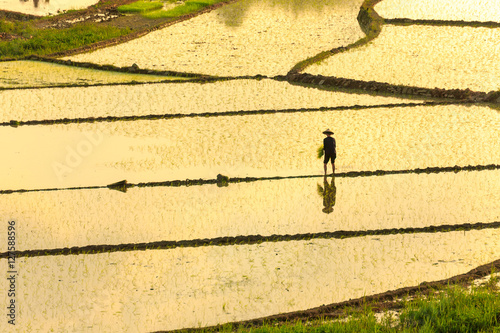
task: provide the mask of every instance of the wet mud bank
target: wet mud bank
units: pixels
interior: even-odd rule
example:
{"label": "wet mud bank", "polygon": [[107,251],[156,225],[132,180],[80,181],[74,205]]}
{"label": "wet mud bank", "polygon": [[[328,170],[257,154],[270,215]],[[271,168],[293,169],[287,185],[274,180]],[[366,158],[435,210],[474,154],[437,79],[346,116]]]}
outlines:
{"label": "wet mud bank", "polygon": [[426,98],[446,99],[450,100],[463,101],[475,103],[489,103],[500,104],[500,91],[480,92],[467,89],[449,89],[433,88],[433,89],[411,86],[397,85],[381,82],[354,80],[356,79],[340,78],[331,76],[315,75],[304,73],[292,73],[284,77],[290,83],[318,85],[316,86],[327,87],[346,89],[360,90],[371,93],[386,94],[400,97],[403,96],[416,96]]}

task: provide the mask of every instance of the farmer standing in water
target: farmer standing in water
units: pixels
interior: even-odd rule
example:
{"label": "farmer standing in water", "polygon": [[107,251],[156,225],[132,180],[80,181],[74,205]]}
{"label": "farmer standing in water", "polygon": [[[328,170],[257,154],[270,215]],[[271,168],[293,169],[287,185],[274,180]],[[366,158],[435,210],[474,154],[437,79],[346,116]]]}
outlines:
{"label": "farmer standing in water", "polygon": [[332,174],[336,173],[335,172],[335,164],[334,164],[336,157],[336,142],[334,138],[332,136],[334,133],[328,129],[323,132],[327,137],[323,139],[324,161],[324,168],[325,176],[327,173],[327,164],[330,159],[331,159],[332,169]]}

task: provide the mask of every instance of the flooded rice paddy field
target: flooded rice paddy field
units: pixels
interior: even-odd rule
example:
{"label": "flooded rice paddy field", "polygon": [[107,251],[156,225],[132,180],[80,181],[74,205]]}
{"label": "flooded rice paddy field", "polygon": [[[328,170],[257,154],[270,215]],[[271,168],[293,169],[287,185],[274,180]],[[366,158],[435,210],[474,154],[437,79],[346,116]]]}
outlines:
{"label": "flooded rice paddy field", "polygon": [[[213,325],[217,323],[261,317],[273,313],[280,313],[309,308],[420,283],[422,275],[427,280],[440,280],[469,270],[480,264],[497,259],[500,249],[499,230],[482,231],[455,232],[421,235],[415,234],[333,240],[315,240],[214,247],[184,248],[119,253],[23,258],[19,259],[20,280],[18,301],[21,307],[20,329],[35,328],[41,331],[59,330],[96,332],[105,331],[141,332]],[[1,279],[0,287],[6,288],[6,279]]]}
{"label": "flooded rice paddy field", "polygon": [[95,4],[99,2],[99,0],[0,0],[0,9],[40,16],[51,15],[58,13],[60,11],[65,11],[73,9],[81,9]]}
{"label": "flooded rice paddy field", "polygon": [[432,0],[428,1],[414,0],[383,0],[376,5],[374,10],[385,19],[400,18],[435,20],[440,20],[461,21],[500,22],[500,13],[497,0]]}
{"label": "flooded rice paddy field", "polygon": [[[418,168],[496,164],[499,160],[500,122],[497,111],[488,107],[452,105],[383,108],[365,110],[329,111],[220,117],[205,117],[64,125],[7,127],[0,132],[5,162],[0,165],[0,172],[7,177],[3,184],[7,189],[105,185],[123,179],[133,182],[141,182],[192,179],[214,179],[218,173],[231,177],[256,177],[314,175],[323,174],[322,161],[317,159],[316,152],[324,136],[320,133],[327,127],[334,128],[338,147],[337,172],[376,170],[401,170]],[[35,157],[37,164],[28,163]]]}
{"label": "flooded rice paddy field", "polygon": [[[360,80],[384,82],[392,84],[430,88],[455,89],[468,89],[487,92],[500,89],[498,78],[500,74],[500,63],[495,55],[500,54],[500,29],[488,28],[440,26],[398,26],[384,25],[379,36],[367,45],[334,55],[319,64],[315,64],[305,69],[307,73],[341,77]],[[462,47],[467,44],[467,48]]]}
{"label": "flooded rice paddy field", "polygon": [[[456,276],[499,258],[500,170],[450,172],[359,177],[322,178],[323,164],[316,156],[325,128],[333,129],[337,143],[336,172],[379,170],[409,170],[417,168],[500,164],[500,116],[497,110],[485,105],[390,105],[424,101],[361,94],[357,91],[328,91],[271,80],[235,80],[205,83],[154,83],[129,85],[59,88],[53,86],[67,84],[104,84],[152,81],[152,76],[111,73],[26,61],[0,64],[0,84],[2,88],[44,87],[40,89],[0,90],[2,159],[0,190],[51,189],[55,191],[15,193],[0,192],[0,220],[17,222],[17,250],[48,250],[65,247],[111,245],[109,253],[18,257],[18,325],[20,331],[113,331],[142,332],[204,326],[300,310]],[[355,42],[364,36],[356,20],[361,1],[242,0],[123,44],[68,58],[73,60],[154,69],[227,76],[286,74],[296,63],[327,50]],[[380,36],[365,46],[338,54],[305,71],[312,73],[433,88],[498,90],[498,29],[438,26],[385,26]],[[131,187],[125,194],[105,187],[124,178],[130,183],[193,179],[215,179],[218,174],[234,177],[262,177],[293,176],[286,179],[233,183],[227,185]],[[176,114],[178,118],[42,125],[29,126],[15,122],[69,118],[146,116],[152,114]],[[407,17],[394,0],[385,0],[376,7],[384,17]],[[205,239],[240,236],[248,240],[223,246],[200,246]],[[488,1],[471,16],[456,16],[448,10],[444,19],[487,20]],[[166,249],[131,251],[139,243],[186,241]],[[297,240],[250,242],[251,235],[299,236]],[[365,233],[342,239],[319,234],[341,231]],[[425,11],[444,11],[439,7],[424,7],[411,1],[425,19],[433,19]],[[488,223],[488,229],[452,231],[477,222]],[[289,110],[301,112],[252,114],[253,110]],[[440,232],[429,232],[420,228],[451,225]],[[403,227],[395,235],[370,233]],[[327,111],[316,108],[340,106],[346,108]],[[7,279],[0,279],[0,289],[7,290]],[[7,331],[7,321],[0,321],[0,331]],[[469,0],[467,10],[478,6],[475,0]],[[67,190],[72,186],[103,187]],[[2,304],[9,302],[6,292],[2,294]],[[6,239],[6,223],[0,237]],[[239,110],[248,114],[225,114]],[[348,109],[355,104],[366,109]],[[126,250],[116,245],[130,244]],[[464,2],[453,2],[462,9]]]}
{"label": "flooded rice paddy field", "polygon": [[[108,189],[92,189],[77,191],[36,192],[5,195],[0,197],[0,216],[7,220],[24,221],[18,232],[18,250],[50,249],[94,245],[113,245],[167,241],[192,240],[222,237],[312,234],[341,231],[380,230],[398,228],[421,228],[431,226],[454,225],[494,222],[500,220],[500,170],[430,174],[413,174],[331,179],[322,177],[299,179],[266,180],[248,183],[232,183],[227,188],[214,185],[171,187],[129,188],[126,194]],[[1,244],[0,252],[7,252],[7,244]]]}
{"label": "flooded rice paddy field", "polygon": [[[51,120],[65,118],[70,118],[141,116],[150,115],[177,114],[218,113],[238,111],[273,110],[331,107],[341,106],[394,104],[405,103],[418,103],[423,101],[380,96],[331,91],[308,88],[268,79],[251,80],[230,80],[203,84],[197,83],[151,84],[106,86],[79,88],[55,88],[33,89],[28,93],[24,90],[0,91],[0,104],[6,107],[0,115],[0,122],[39,120]],[[114,82],[111,74],[108,83]],[[145,74],[145,80],[149,79]]]}
{"label": "flooded rice paddy field", "polygon": [[[0,62],[0,88],[44,87],[48,87],[56,85],[87,85],[100,84],[138,82],[145,82],[163,81],[171,79],[183,79],[163,76],[135,74],[105,71],[61,65],[35,61],[10,61],[6,62]],[[26,95],[26,91],[21,93]]]}
{"label": "flooded rice paddy field", "polygon": [[244,0],[220,8],[208,13],[154,32],[129,42],[86,54],[82,54],[65,58],[73,60],[120,66],[129,66],[135,63],[141,68],[199,73],[221,76],[260,75],[284,75],[297,63],[320,52],[352,43],[364,36],[356,19],[362,0],[310,0],[306,1],[270,0]]}

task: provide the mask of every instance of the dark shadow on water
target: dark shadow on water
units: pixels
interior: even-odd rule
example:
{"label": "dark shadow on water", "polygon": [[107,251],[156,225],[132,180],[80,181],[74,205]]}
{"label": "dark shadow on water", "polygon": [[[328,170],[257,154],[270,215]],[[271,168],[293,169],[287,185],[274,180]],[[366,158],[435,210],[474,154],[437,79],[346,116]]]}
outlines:
{"label": "dark shadow on water", "polygon": [[312,10],[320,12],[325,10],[338,12],[341,11],[348,6],[352,6],[352,0],[241,0],[233,4],[225,6],[220,9],[221,21],[225,23],[227,26],[238,27],[242,25],[248,10],[254,6],[263,5],[270,8],[276,8],[276,10],[283,10],[291,12],[296,15],[307,10]]}
{"label": "dark shadow on water", "polygon": [[322,212],[329,214],[333,212],[336,201],[336,195],[337,191],[335,183],[335,177],[333,176],[329,184],[326,174],[324,177],[323,187],[319,184],[317,184],[318,194],[323,197],[323,207]]}

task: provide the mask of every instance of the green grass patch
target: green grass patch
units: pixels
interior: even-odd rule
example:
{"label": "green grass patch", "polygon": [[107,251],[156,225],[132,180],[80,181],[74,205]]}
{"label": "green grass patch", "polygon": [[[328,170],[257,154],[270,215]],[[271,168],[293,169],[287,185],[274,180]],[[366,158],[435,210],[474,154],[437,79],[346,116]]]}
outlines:
{"label": "green grass patch", "polygon": [[156,10],[141,14],[145,17],[154,19],[157,18],[173,18],[178,17],[198,11],[208,6],[217,3],[225,1],[223,0],[199,0],[195,1],[187,1],[185,4],[177,6],[169,10]]}
{"label": "green grass patch", "polygon": [[9,58],[19,58],[31,55],[45,55],[72,49],[100,41],[128,34],[131,30],[129,28],[121,29],[114,27],[101,27],[91,24],[84,24],[78,25],[65,29],[42,29],[38,30],[31,27],[30,23],[20,23],[0,22],[0,32],[9,32],[23,37],[25,39],[17,39],[9,41],[0,42],[0,59]]}
{"label": "green grass patch", "polygon": [[163,4],[162,2],[154,1],[138,1],[133,3],[125,5],[120,6],[116,9],[120,12],[125,13],[142,13],[150,11],[157,10],[163,8]]}

